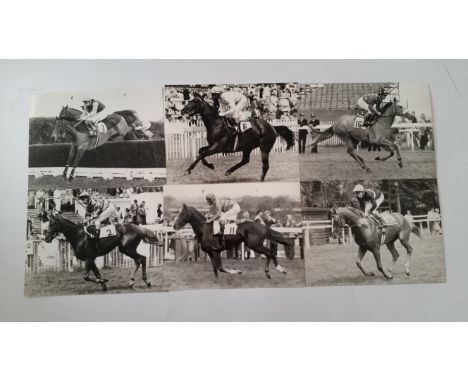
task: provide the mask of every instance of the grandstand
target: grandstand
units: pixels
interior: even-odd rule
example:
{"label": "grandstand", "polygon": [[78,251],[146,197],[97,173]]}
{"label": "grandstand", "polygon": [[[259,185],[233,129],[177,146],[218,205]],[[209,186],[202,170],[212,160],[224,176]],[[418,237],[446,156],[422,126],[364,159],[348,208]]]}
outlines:
{"label": "grandstand", "polygon": [[334,120],[345,112],[354,108],[358,99],[365,94],[377,92],[380,87],[386,87],[391,93],[391,98],[395,97],[399,100],[399,88],[398,83],[384,82],[386,83],[341,83],[319,84],[313,84],[301,86],[301,90],[298,102],[298,109],[302,112],[313,112],[322,120]]}

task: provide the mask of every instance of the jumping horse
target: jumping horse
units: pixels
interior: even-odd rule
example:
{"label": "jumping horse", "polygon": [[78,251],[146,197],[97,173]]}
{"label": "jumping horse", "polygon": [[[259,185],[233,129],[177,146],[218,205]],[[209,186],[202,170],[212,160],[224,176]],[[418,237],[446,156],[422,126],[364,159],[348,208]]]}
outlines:
{"label": "jumping horse", "polygon": [[[85,262],[85,273],[84,280],[95,283],[100,285],[103,291],[107,290],[106,282],[109,281],[102,277],[100,272],[95,263],[95,259],[108,253],[116,247],[124,254],[133,259],[135,263],[135,267],[130,277],[129,284],[131,289],[135,284],[135,276],[140,266],[142,267],[142,278],[147,287],[151,287],[151,282],[147,279],[146,268],[146,257],[137,253],[137,248],[142,240],[147,243],[155,243],[159,240],[156,235],[148,229],[131,223],[119,224],[115,226],[117,235],[98,239],[91,239],[86,232],[83,224],[77,224],[66,219],[58,214],[49,214],[49,226],[48,231],[45,237],[45,242],[50,243],[58,234],[62,233],[71,245],[77,258]],[[91,270],[94,274],[96,279],[89,278]]]}
{"label": "jumping horse", "polygon": [[355,127],[355,115],[343,115],[336,120],[331,127],[322,132],[318,130],[312,130],[311,134],[312,139],[309,145],[314,146],[323,141],[330,138],[335,135],[346,145],[348,154],[364,169],[368,172],[371,172],[362,158],[356,152],[356,147],[359,142],[365,142],[371,145],[381,145],[389,154],[384,157],[377,156],[374,160],[385,161],[396,154],[399,167],[403,167],[402,161],[398,145],[395,142],[395,131],[391,128],[396,116],[404,116],[408,114],[404,112],[403,107],[395,102],[387,102],[381,109],[381,114],[371,126],[367,127]]}
{"label": "jumping horse", "polygon": [[209,255],[212,265],[216,281],[218,278],[218,271],[231,274],[241,274],[242,272],[237,269],[228,269],[222,266],[221,251],[227,249],[234,248],[243,242],[251,249],[266,256],[265,272],[266,278],[271,278],[269,267],[270,260],[272,260],[277,270],[283,274],[287,273],[283,267],[278,264],[276,251],[273,251],[263,245],[265,239],[282,244],[290,248],[292,253],[294,249],[294,240],[286,238],[280,233],[262,224],[249,220],[238,223],[238,227],[234,235],[225,235],[224,246],[220,235],[214,235],[213,230],[213,222],[206,224],[206,218],[198,210],[183,203],[183,207],[174,224],[173,229],[178,230],[188,224],[191,226],[203,249]]}
{"label": "jumping horse", "polygon": [[110,114],[100,122],[104,128],[95,135],[90,135],[85,121],[81,119],[82,111],[64,106],[56,120],[68,122],[65,125],[72,137],[72,141],[68,157],[65,168],[63,172],[63,177],[67,179],[68,170],[71,165],[73,166],[68,178],[70,181],[73,179],[76,168],[86,151],[93,150],[109,141],[115,140],[120,137],[126,140],[134,140],[138,139],[135,130],[135,126],[141,123],[135,111],[127,110],[118,111]]}
{"label": "jumping horse", "polygon": [[199,94],[195,94],[195,97],[186,104],[180,113],[191,115],[196,114],[200,115],[206,128],[208,145],[200,148],[196,159],[185,172],[189,175],[200,160],[207,168],[214,169],[214,165],[207,162],[205,158],[217,153],[223,153],[242,152],[242,158],[240,162],[236,164],[226,171],[225,176],[228,176],[241,167],[249,163],[251,153],[255,148],[259,147],[261,152],[262,164],[262,170],[261,181],[265,181],[264,180],[269,168],[269,154],[278,136],[282,138],[287,144],[286,151],[294,146],[296,138],[294,132],[285,126],[274,126],[262,119],[250,119],[253,127],[241,133],[237,140],[231,128],[227,127],[227,122],[225,118],[219,116],[217,110],[207,102]]}
{"label": "jumping horse", "polygon": [[[399,257],[399,254],[394,245],[397,238],[407,251],[407,260],[405,264],[405,274],[410,277],[410,258],[413,250],[409,242],[410,234],[413,233],[421,238],[420,228],[408,221],[404,216],[399,213],[389,213],[396,221],[395,229],[387,229],[382,243],[382,237],[383,233],[380,224],[371,218],[366,218],[360,210],[352,207],[340,207],[331,210],[333,225],[337,228],[350,227],[354,236],[355,241],[359,247],[356,264],[365,276],[374,276],[374,272],[367,272],[362,266],[361,262],[367,251],[372,251],[379,271],[388,279],[393,279],[392,268]],[[380,248],[382,244],[386,245],[392,255],[393,261],[391,265],[386,272],[382,266]]]}

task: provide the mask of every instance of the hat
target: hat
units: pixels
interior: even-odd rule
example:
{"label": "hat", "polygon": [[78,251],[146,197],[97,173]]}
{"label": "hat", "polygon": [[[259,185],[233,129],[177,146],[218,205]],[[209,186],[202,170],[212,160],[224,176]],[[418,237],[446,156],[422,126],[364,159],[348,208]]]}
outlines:
{"label": "hat", "polygon": [[224,88],[221,86],[218,85],[214,86],[211,90],[212,93],[220,93],[224,92]]}
{"label": "hat", "polygon": [[216,197],[214,193],[209,193],[207,194],[206,195],[206,199],[211,200],[216,200]]}
{"label": "hat", "polygon": [[360,184],[358,184],[353,188],[353,192],[363,192],[365,191],[364,187]]}
{"label": "hat", "polygon": [[80,200],[82,198],[87,198],[85,197],[89,198],[90,196],[88,192],[87,191],[83,191],[79,196]]}
{"label": "hat", "polygon": [[91,97],[90,97],[83,99],[82,103],[83,102],[92,102],[94,99]]}

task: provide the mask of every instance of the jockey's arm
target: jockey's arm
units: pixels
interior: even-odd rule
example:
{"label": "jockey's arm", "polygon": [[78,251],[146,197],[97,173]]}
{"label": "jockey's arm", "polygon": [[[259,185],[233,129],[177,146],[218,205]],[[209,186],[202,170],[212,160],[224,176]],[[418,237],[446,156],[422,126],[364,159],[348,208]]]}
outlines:
{"label": "jockey's arm", "polygon": [[369,104],[369,109],[374,113],[380,116],[381,114],[376,108],[376,104],[373,104],[369,103],[368,106]]}
{"label": "jockey's arm", "polygon": [[90,113],[89,112],[88,116],[96,115],[98,113],[98,109],[99,103],[97,102],[93,102],[92,109]]}
{"label": "jockey's arm", "polygon": [[369,213],[371,213],[377,208],[377,204],[376,203],[375,198],[372,197],[370,201],[370,202],[372,206],[369,211]]}
{"label": "jockey's arm", "polygon": [[219,212],[217,212],[217,213],[208,217],[207,216],[206,223],[210,223],[217,219],[219,219],[221,217],[221,213]]}

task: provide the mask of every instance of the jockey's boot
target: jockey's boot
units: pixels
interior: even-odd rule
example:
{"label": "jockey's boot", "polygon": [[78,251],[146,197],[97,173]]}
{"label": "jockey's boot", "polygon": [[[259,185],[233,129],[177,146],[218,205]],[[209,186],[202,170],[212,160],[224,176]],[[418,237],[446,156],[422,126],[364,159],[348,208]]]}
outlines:
{"label": "jockey's boot", "polygon": [[96,136],[97,134],[97,129],[96,124],[90,121],[86,121],[86,124],[88,128],[89,134],[91,136]]}

